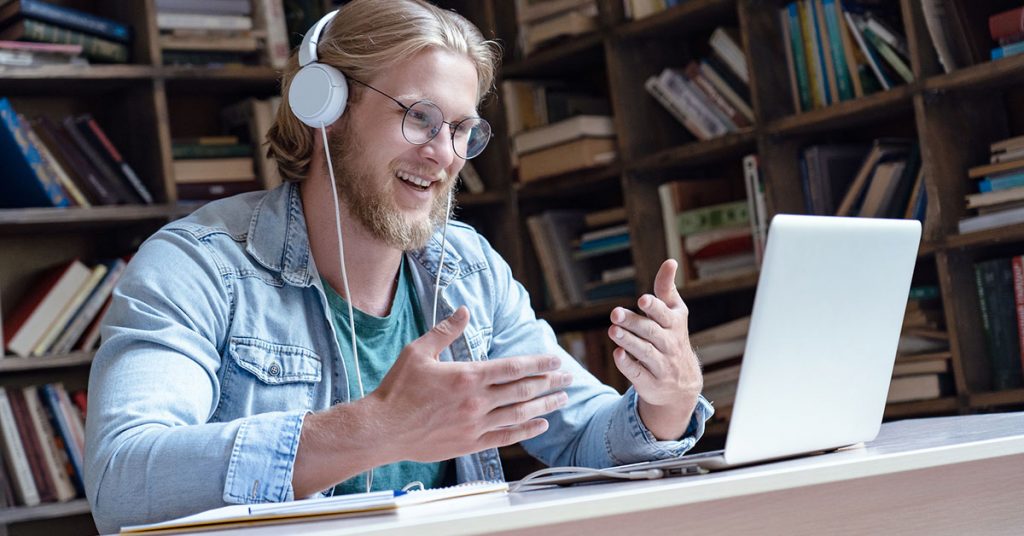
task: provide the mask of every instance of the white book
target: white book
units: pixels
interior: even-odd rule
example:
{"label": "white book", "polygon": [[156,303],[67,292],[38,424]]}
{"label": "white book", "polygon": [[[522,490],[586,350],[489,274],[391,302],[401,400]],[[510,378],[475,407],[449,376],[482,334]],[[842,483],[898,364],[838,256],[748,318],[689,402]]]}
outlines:
{"label": "white book", "polygon": [[158,29],[163,30],[218,30],[247,31],[253,29],[253,17],[242,15],[217,15],[169,12],[158,12],[156,17]]}
{"label": "white book", "polygon": [[1010,189],[987,192],[972,194],[968,194],[966,197],[968,208],[977,208],[1024,200],[1024,187],[1015,187]]}
{"label": "white book", "polygon": [[9,350],[22,357],[29,357],[38,342],[45,334],[47,330],[56,317],[73,298],[76,292],[90,275],[91,271],[80,261],[74,260],[64,271],[54,286],[50,288],[43,299],[35,308],[21,327],[8,343]]}
{"label": "white book", "polygon": [[515,153],[519,155],[582,138],[587,137],[615,137],[615,127],[612,117],[595,115],[578,115],[549,125],[523,132],[514,137],[513,144]]}
{"label": "white book", "polygon": [[117,259],[109,268],[107,274],[75,315],[70,323],[51,348],[51,352],[55,354],[65,354],[70,352],[75,342],[79,340],[100,311],[112,292],[113,288],[126,266],[126,262],[122,259]]}
{"label": "white book", "polygon": [[706,366],[742,356],[745,350],[746,342],[746,337],[731,340],[712,343],[705,345],[696,347],[695,350],[701,363]]}
{"label": "white book", "polygon": [[292,518],[311,518],[385,514],[403,507],[474,495],[490,493],[507,493],[508,484],[504,482],[475,482],[450,487],[407,492],[395,491],[384,491],[308,499],[279,503],[231,505],[160,523],[122,527],[121,534],[143,534],[153,532],[188,531],[221,527],[250,526]]}
{"label": "white book", "polygon": [[703,374],[703,384],[705,388],[711,388],[715,386],[738,381],[740,374],[741,364],[734,365],[722,368]]}
{"label": "white book", "polygon": [[682,110],[685,115],[691,118],[713,137],[718,137],[729,133],[728,127],[717,118],[705,105],[695,93],[693,88],[680,76],[670,69],[665,69],[659,76],[658,81],[670,101]]}
{"label": "white book", "polygon": [[980,231],[1014,224],[1024,222],[1024,206],[1004,211],[997,212],[961,219],[958,224],[959,232],[962,234]]}
{"label": "white book", "polygon": [[676,221],[676,209],[674,195],[674,186],[669,182],[658,186],[658,192],[662,216],[667,255],[668,257],[677,260],[678,268],[676,272],[675,284],[677,288],[683,288],[686,281],[686,272],[684,264],[687,260],[683,257],[682,238]]}
{"label": "white book", "polygon": [[695,333],[690,333],[690,343],[696,346],[704,346],[719,342],[728,342],[737,339],[744,339],[748,333],[750,321],[750,316],[746,316],[731,321],[708,328]]}
{"label": "white book", "polygon": [[889,404],[894,403],[933,399],[941,397],[940,380],[938,374],[927,374],[925,375],[919,375],[896,377],[891,380],[886,402]]}
{"label": "white book", "polygon": [[63,309],[51,324],[49,328],[33,349],[32,355],[39,356],[46,354],[58,337],[65,329],[73,317],[107,272],[107,266],[100,264],[92,268],[90,275],[79,288],[72,299]]}
{"label": "white book", "polygon": [[711,134],[705,130],[705,128],[679,108],[676,103],[668,98],[665,88],[664,90],[656,77],[649,77],[645,83],[645,89],[691,133],[699,140],[707,140],[711,138]]}
{"label": "white book", "polygon": [[13,411],[5,388],[0,387],[0,446],[9,471],[9,476],[12,480],[14,491],[21,504],[27,506],[33,506],[40,504],[40,499],[24,448],[23,444],[19,435]]}
{"label": "white book", "polygon": [[745,83],[749,84],[749,74],[744,53],[740,45],[738,45],[724,28],[719,27],[712,33],[709,43],[711,46],[726,63]]}
{"label": "white book", "polygon": [[255,8],[255,22],[265,30],[265,45],[264,56],[269,66],[278,69],[282,69],[286,66],[290,51],[290,46],[282,0],[254,0]]}
{"label": "white book", "polygon": [[886,90],[891,89],[891,86],[872,55],[859,29],[853,14],[844,11],[844,16],[847,22],[849,29],[872,71],[882,87]]}

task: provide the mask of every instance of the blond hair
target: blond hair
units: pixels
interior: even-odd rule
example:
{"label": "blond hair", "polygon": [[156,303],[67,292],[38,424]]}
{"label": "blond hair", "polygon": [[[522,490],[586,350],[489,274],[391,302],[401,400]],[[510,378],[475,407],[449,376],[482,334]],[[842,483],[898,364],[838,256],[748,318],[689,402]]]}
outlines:
{"label": "blond hair", "polygon": [[[471,22],[454,12],[444,10],[420,0],[354,0],[341,8],[330,24],[317,49],[319,62],[336,67],[349,77],[364,81],[370,80],[403,60],[431,47],[463,54],[475,64],[478,78],[478,101],[490,92],[500,56],[500,47],[493,41],[487,40]],[[301,181],[307,174],[313,148],[313,130],[301,122],[292,114],[288,102],[289,85],[299,69],[297,52],[293,51],[282,77],[282,100],[273,125],[268,132],[267,156],[275,159],[282,178],[288,181]],[[349,103],[357,101],[363,88],[349,81]]]}

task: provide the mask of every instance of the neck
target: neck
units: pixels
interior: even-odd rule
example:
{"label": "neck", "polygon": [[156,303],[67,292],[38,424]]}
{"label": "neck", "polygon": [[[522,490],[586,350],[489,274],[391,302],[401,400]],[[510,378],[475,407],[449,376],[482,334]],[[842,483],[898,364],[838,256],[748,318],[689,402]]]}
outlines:
{"label": "neck", "polygon": [[[345,291],[340,264],[335,220],[334,195],[328,177],[323,173],[311,173],[300,186],[304,212],[312,255],[319,274],[331,287],[360,311],[376,316],[386,316],[390,311],[397,285],[396,277],[401,266],[402,251],[385,244],[371,235],[364,227],[351,217],[344,204],[339,202],[341,227],[343,236],[346,269],[350,292]],[[311,165],[311,169],[318,169],[315,160]]]}

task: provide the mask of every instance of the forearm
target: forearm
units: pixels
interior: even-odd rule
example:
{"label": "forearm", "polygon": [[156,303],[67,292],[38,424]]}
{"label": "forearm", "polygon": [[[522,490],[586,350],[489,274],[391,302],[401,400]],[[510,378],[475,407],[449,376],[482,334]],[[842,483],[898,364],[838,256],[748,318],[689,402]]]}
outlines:
{"label": "forearm", "polygon": [[293,467],[292,486],[296,498],[307,497],[375,467],[398,461],[389,456],[383,446],[388,444],[380,419],[374,417],[379,410],[379,402],[371,396],[350,404],[338,405],[323,411],[306,415],[302,427],[298,449]]}

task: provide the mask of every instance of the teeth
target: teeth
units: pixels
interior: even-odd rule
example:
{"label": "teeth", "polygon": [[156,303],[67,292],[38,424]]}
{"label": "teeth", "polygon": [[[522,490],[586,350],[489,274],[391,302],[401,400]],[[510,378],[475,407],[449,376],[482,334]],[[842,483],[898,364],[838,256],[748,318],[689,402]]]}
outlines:
{"label": "teeth", "polygon": [[429,187],[431,183],[429,181],[402,171],[397,171],[396,176],[402,180],[406,181],[423,188]]}

